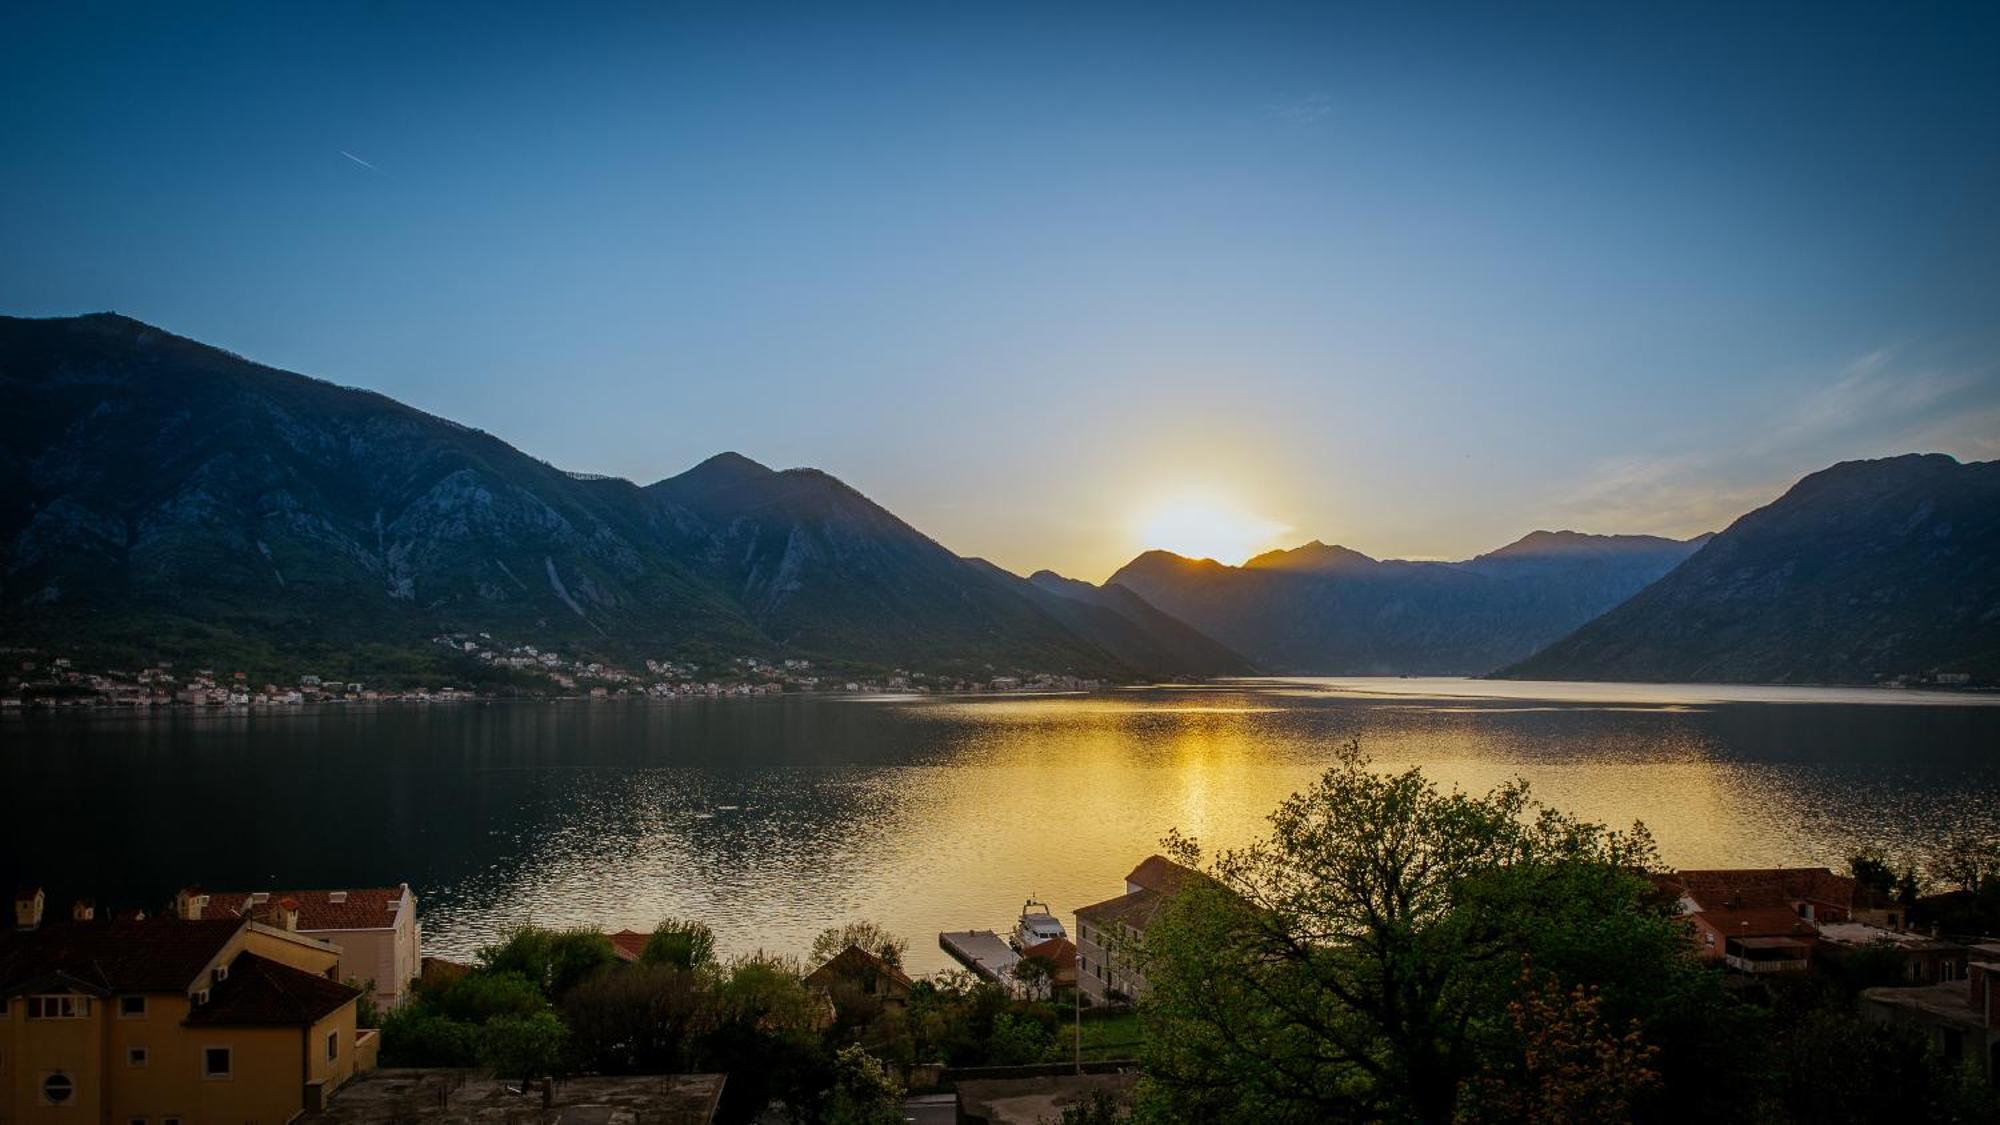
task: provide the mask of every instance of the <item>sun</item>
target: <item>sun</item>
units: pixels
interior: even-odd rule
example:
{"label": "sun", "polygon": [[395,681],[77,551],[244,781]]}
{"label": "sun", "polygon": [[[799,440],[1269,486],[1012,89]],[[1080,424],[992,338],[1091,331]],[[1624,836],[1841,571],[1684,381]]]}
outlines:
{"label": "sun", "polygon": [[1277,546],[1276,537],[1291,529],[1286,524],[1253,514],[1212,493],[1191,493],[1167,499],[1146,510],[1137,521],[1144,548],[1161,549],[1192,558],[1205,558],[1236,566],[1258,552]]}

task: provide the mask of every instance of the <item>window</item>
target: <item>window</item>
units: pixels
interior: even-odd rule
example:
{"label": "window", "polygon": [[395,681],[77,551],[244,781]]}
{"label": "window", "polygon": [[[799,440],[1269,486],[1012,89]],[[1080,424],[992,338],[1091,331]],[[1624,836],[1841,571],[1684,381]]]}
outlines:
{"label": "window", "polygon": [[90,1017],[89,997],[71,994],[32,996],[28,998],[27,1019],[82,1019]]}
{"label": "window", "polygon": [[143,1067],[147,1065],[148,1059],[148,1049],[141,1046],[127,1048],[128,1067]]}
{"label": "window", "polygon": [[55,1106],[68,1104],[75,1097],[75,1083],[65,1072],[57,1071],[45,1074],[40,1090],[42,1104]]}
{"label": "window", "polygon": [[124,995],[119,998],[119,1017],[124,1019],[143,1018],[147,1011],[147,998],[142,995]]}
{"label": "window", "polygon": [[203,1052],[203,1077],[209,1079],[225,1079],[231,1077],[232,1067],[232,1050],[227,1047],[206,1047]]}
{"label": "window", "polygon": [[213,972],[213,979],[215,983],[220,983],[228,979],[229,969],[228,965],[218,965]]}
{"label": "window", "polygon": [[338,1059],[338,1031],[331,1031],[327,1033],[326,1044],[326,1057],[330,1062]]}

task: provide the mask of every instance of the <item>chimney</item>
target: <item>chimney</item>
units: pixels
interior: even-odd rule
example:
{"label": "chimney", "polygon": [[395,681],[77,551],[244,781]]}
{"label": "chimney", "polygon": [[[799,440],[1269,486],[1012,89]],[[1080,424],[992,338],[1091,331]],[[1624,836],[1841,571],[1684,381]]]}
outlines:
{"label": "chimney", "polygon": [[26,887],[16,892],[14,905],[16,927],[21,930],[34,930],[41,925],[46,898],[43,889],[39,887]]}
{"label": "chimney", "polygon": [[278,904],[282,928],[289,932],[294,932],[298,929],[299,909],[300,904],[296,899],[288,896],[280,900]]}
{"label": "chimney", "polygon": [[94,920],[95,910],[93,901],[87,898],[83,898],[75,901],[72,908],[72,920],[76,922],[90,922]]}

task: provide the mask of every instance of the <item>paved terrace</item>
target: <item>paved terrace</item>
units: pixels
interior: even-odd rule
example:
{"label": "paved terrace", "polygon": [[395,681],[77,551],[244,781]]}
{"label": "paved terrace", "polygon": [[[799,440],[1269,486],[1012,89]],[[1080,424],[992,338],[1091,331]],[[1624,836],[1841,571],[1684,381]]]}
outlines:
{"label": "paved terrace", "polygon": [[577,1078],[556,1082],[547,1106],[538,1087],[526,1095],[509,1092],[511,1084],[483,1071],[435,1069],[383,1069],[360,1075],[339,1089],[325,1110],[294,1119],[302,1125],[387,1125],[391,1123],[559,1125],[709,1125],[718,1106],[726,1075],[717,1074]]}

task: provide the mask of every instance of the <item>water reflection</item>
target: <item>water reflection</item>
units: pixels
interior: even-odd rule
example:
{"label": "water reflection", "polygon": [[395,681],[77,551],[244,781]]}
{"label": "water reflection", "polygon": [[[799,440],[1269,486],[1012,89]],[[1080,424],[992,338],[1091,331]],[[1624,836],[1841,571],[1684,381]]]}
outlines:
{"label": "water reflection", "polygon": [[10,795],[0,874],[110,903],[157,902],[188,880],[215,886],[344,885],[410,880],[423,897],[428,945],[460,955],[518,921],[645,928],[667,913],[709,920],[725,948],[801,951],[820,928],[863,914],[911,936],[914,968],[944,967],[931,937],[938,929],[1004,925],[1030,893],[1066,911],[1117,892],[1124,872],[1173,826],[1218,846],[1248,841],[1280,799],[1311,781],[1345,739],[1358,739],[1385,768],[1417,763],[1441,783],[1479,790],[1525,775],[1543,800],[1616,825],[1644,819],[1677,866],[1840,862],[1858,844],[1917,849],[1951,827],[2000,821],[2000,709],[1958,702],[1880,706],[1866,692],[1727,703],[1682,689],[1552,690],[1542,699],[1514,684],[1481,698],[1467,682],[1313,681],[1056,697],[967,700],[815,699],[663,704],[508,704],[216,714],[32,716],[0,722],[0,779]]}

